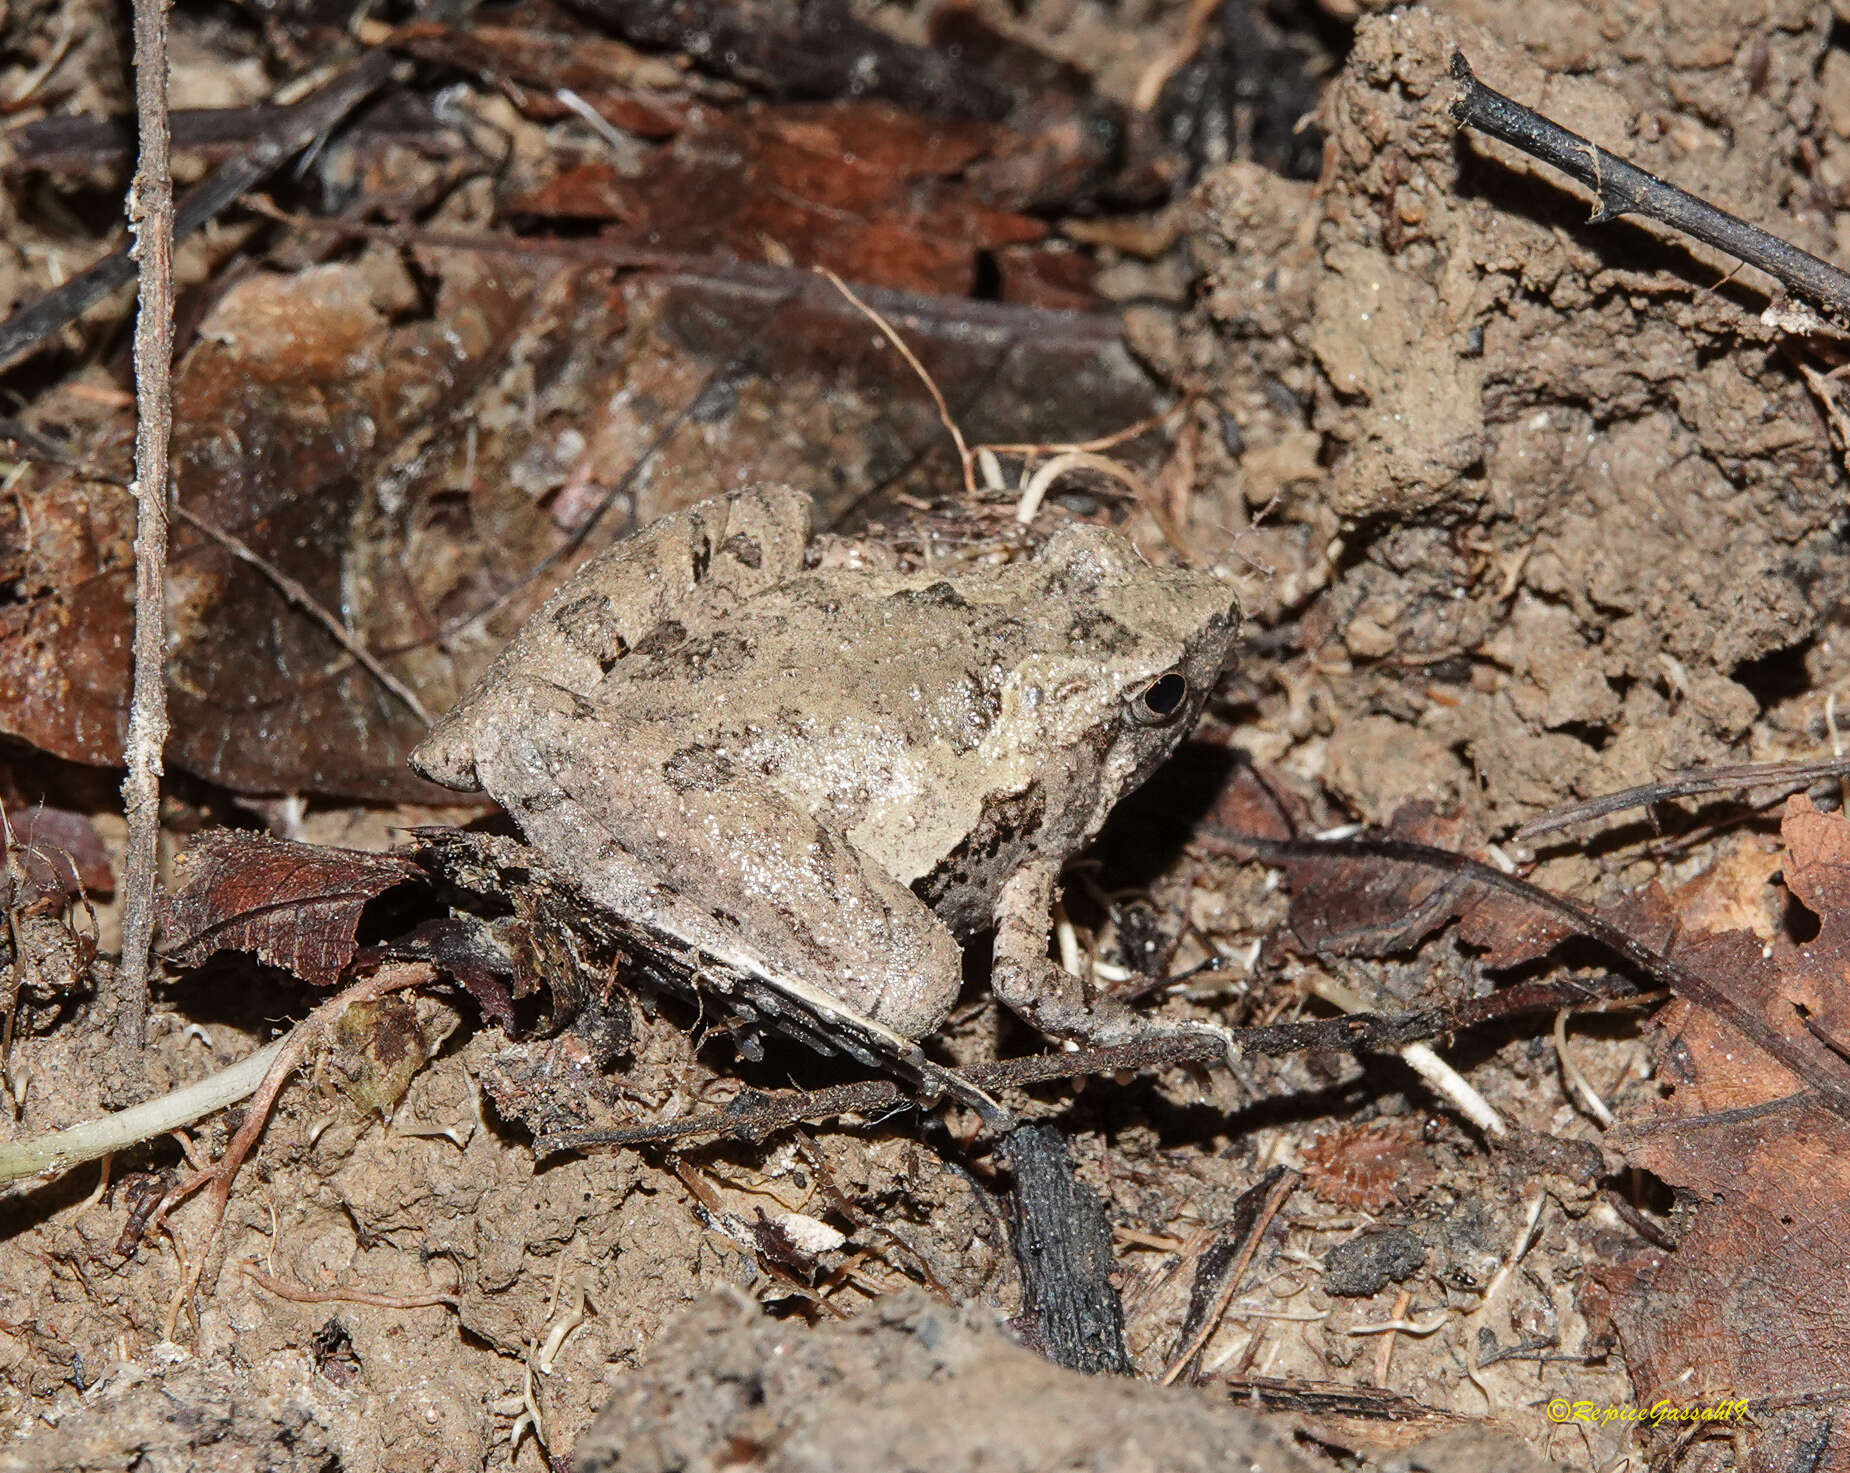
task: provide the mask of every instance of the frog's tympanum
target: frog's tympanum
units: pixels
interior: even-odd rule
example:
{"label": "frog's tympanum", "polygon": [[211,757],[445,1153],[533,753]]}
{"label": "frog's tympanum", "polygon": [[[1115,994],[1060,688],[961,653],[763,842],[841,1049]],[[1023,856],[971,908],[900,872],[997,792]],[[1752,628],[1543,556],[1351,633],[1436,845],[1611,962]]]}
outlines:
{"label": "frog's tympanum", "polygon": [[1048,958],[1051,906],[1062,865],[1097,833],[1115,803],[1159,765],[1193,724],[1228,658],[1239,618],[1228,588],[1205,573],[1151,567],[1114,531],[1072,524],[1025,560],[936,572],[830,565],[810,548],[808,497],[780,487],[715,499],[664,519],[587,563],[560,588],[412,756],[417,771],[454,789],[484,789],[507,809],[532,844],[596,903],[772,987],[813,1016],[902,1049],[943,1023],[960,990],[962,938],[994,927],[993,991],[1047,1035],[1097,1044],[1125,1042],[1150,1030],[1122,1004],[1096,996]]}

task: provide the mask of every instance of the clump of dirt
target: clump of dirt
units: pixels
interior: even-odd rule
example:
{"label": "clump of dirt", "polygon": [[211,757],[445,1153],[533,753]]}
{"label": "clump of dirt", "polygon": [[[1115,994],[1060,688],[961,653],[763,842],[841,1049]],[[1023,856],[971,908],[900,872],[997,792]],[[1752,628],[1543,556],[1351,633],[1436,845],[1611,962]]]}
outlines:
{"label": "clump of dirt", "polygon": [[982,1468],[1011,1473],[1054,1467],[1105,1472],[1146,1460],[1158,1447],[1163,1468],[1210,1471],[1240,1460],[1276,1473],[1308,1473],[1310,1465],[1283,1436],[1242,1409],[1124,1379],[1091,1377],[1059,1369],[1013,1343],[979,1315],[960,1315],[915,1291],[889,1297],[852,1321],[815,1331],[768,1319],[748,1297],[724,1291],[700,1300],[659,1339],[638,1371],[626,1379],[575,1450],[578,1473],[649,1473],[720,1468],[748,1460],[771,1473],[844,1473],[897,1464],[926,1473]]}
{"label": "clump of dirt", "polygon": [[1818,131],[1830,30],[1810,6],[1682,7],[1659,28],[1594,6],[1554,4],[1492,14],[1460,3],[1367,18],[1318,116],[1329,136],[1323,178],[1309,186],[1234,163],[1198,191],[1189,245],[1199,270],[1197,307],[1178,332],[1148,331],[1144,345],[1238,426],[1237,454],[1208,456],[1205,521],[1245,528],[1228,548],[1266,570],[1250,579],[1258,618],[1293,631],[1297,653],[1250,676],[1262,691],[1251,741],[1326,779],[1360,815],[1380,821],[1409,796],[1459,803],[1491,834],[1567,798],[1634,785],[1695,763],[1813,751],[1834,661],[1829,640],[1846,588],[1841,471],[1823,415],[1791,365],[1797,348],[1756,316],[1765,296],[1706,250],[1625,224],[1589,225],[1582,195],[1500,146],[1463,138],[1446,114],[1449,56],[1461,49],[1484,80],[1646,167],[1825,254],[1831,249],[1832,212],[1791,206],[1817,195],[1787,164]]}
{"label": "clump of dirt", "polygon": [[[123,1365],[87,1390],[81,1406],[59,1417],[51,1430],[0,1454],[0,1468],[7,1473],[53,1473],[132,1466],[168,1473],[199,1466],[206,1459],[225,1473],[316,1473],[339,1464],[340,1450],[310,1409],[308,1397],[285,1390],[271,1396],[256,1394],[242,1368],[228,1364],[208,1367],[175,1347],[144,1365]],[[308,1364],[297,1366],[303,1385],[312,1385]]]}
{"label": "clump of dirt", "polygon": [[[702,1153],[697,1163],[655,1163],[633,1153],[536,1164],[525,1133],[501,1121],[483,1095],[506,1076],[505,1040],[480,1033],[446,1050],[417,1076],[389,1123],[356,1107],[338,1070],[318,1065],[309,1088],[289,1091],[231,1202],[223,1261],[196,1305],[182,1298],[183,1254],[204,1219],[193,1209],[175,1214],[175,1231],[142,1244],[120,1241],[135,1193],[73,1211],[73,1194],[3,1204],[9,1229],[0,1245],[0,1334],[10,1354],[10,1391],[35,1425],[19,1445],[20,1468],[111,1466],[102,1454],[72,1462],[75,1447],[133,1446],[142,1433],[120,1419],[121,1387],[154,1376],[178,1405],[237,1392],[225,1437],[263,1448],[270,1420],[337,1450],[342,1467],[431,1471],[506,1465],[526,1442],[564,1450],[605,1400],[609,1375],[631,1364],[673,1315],[699,1294],[722,1284],[803,1304],[837,1273],[868,1298],[920,1276],[960,1301],[982,1298],[1007,1249],[979,1189],[904,1135],[848,1132],[824,1147],[801,1141]],[[585,1049],[573,1035],[517,1048],[523,1068],[550,1075],[554,1089],[603,1089],[607,1111],[672,1108],[688,1080],[715,1077],[693,1059],[682,1021],[647,1023],[634,1066],[615,1091],[583,1068]],[[767,1263],[756,1230],[764,1223],[810,1245],[797,1263]],[[184,1468],[185,1438],[149,1442],[152,1466]],[[441,1037],[456,1027],[453,1012],[420,1003],[424,1033]],[[224,1140],[201,1137],[200,1153],[218,1154]],[[26,1212],[54,1214],[34,1228]]]}

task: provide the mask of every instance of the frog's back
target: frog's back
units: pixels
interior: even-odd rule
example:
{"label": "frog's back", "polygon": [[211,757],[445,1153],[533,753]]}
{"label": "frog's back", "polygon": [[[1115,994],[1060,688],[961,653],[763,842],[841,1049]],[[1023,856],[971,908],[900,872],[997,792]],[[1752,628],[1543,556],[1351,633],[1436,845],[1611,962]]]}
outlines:
{"label": "frog's back", "polygon": [[433,781],[465,791],[477,787],[477,750],[500,741],[501,693],[519,680],[540,679],[587,698],[638,643],[674,623],[676,613],[737,606],[798,570],[810,532],[810,498],[790,488],[770,484],[713,499],[660,519],[591,559],[569,576],[505,647],[475,684],[434,726],[409,760],[416,770]]}
{"label": "frog's back", "polygon": [[1211,685],[1232,635],[1231,597],[1207,575],[1150,568],[1116,535],[1093,527],[1059,533],[1034,560],[940,574],[844,570],[802,572],[703,622],[675,621],[646,637],[608,674],[601,698],[633,719],[672,731],[686,747],[717,752],[806,809],[908,884],[940,877],[979,836],[987,856],[959,887],[973,915],[1011,865],[1052,826],[1061,847],[1089,838],[1111,805],[1181,734],[1140,731],[1139,772],[1106,770],[1105,755],[1134,722],[1129,702],[1157,677],[1193,662],[1195,683]]}
{"label": "frog's back", "polygon": [[687,745],[723,754],[846,836],[908,882],[960,836],[981,798],[970,791],[972,767],[1002,713],[1004,690],[1027,645],[1027,625],[1005,600],[967,596],[945,579],[913,587],[903,575],[812,576],[801,575],[702,627],[675,626],[645,640],[607,676],[599,698],[631,719],[679,733]]}

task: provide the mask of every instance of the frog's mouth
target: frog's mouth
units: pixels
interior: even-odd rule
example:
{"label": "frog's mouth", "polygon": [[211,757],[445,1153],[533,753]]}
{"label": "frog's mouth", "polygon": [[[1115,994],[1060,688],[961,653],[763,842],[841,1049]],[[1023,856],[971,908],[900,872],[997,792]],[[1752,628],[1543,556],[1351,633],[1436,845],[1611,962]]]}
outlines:
{"label": "frog's mouth", "polygon": [[1158,746],[1133,748],[1123,754],[1128,767],[1121,780],[1106,785],[1121,796],[1141,787],[1169,758],[1194,723],[1192,718],[1176,721],[1174,730]]}

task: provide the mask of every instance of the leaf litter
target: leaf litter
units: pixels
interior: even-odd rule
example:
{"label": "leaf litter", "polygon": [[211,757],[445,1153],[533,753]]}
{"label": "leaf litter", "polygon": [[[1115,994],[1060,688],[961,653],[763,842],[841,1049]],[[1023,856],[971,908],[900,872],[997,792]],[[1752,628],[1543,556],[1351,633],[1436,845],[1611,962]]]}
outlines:
{"label": "leaf litter", "polygon": [[[738,57],[678,68],[644,6],[618,28],[636,53],[566,22],[394,36],[405,53],[476,79],[464,115],[413,87],[332,143],[314,187],[400,205],[332,220],[299,184],[187,250],[202,292],[181,380],[182,502],[263,559],[177,528],[175,832],[264,817],[305,846],[196,839],[153,1050],[155,1086],[179,1086],[248,1054],[318,988],[417,960],[457,981],[356,1021],[282,1092],[226,1206],[223,1255],[202,1259],[204,1208],[147,1209],[251,1122],[227,1117],[119,1161],[169,1185],[90,1198],[88,1175],[8,1200],[0,1322],[12,1467],[99,1466],[129,1442],[180,1465],[210,1442],[228,1466],[523,1467],[563,1455],[609,1394],[673,1408],[583,1458],[822,1461],[877,1435],[954,1466],[956,1417],[906,1413],[919,1385],[972,1356],[1005,1408],[1069,1395],[1035,1366],[891,1293],[920,1284],[942,1304],[1019,1307],[1004,1171],[964,1117],[903,1113],[535,1164],[528,1136],[593,1124],[746,1118],[757,1097],[853,1082],[854,1071],[771,1043],[762,1062],[732,1057],[732,1019],[631,984],[644,960],[516,884],[384,854],[404,824],[471,817],[413,806],[410,713],[262,564],[283,572],[433,710],[454,695],[571,560],[713,488],[760,476],[815,485],[825,518],[954,556],[1007,536],[1008,505],[921,512],[959,479],[929,399],[868,323],[801,267],[833,265],[914,345],[972,441],[1081,442],[1187,401],[1141,469],[1196,559],[1241,567],[1257,637],[1203,738],[1129,810],[1069,893],[1074,937],[1107,967],[1169,963],[1157,1007],[1273,1031],[1230,1080],[1171,1066],[1141,1079],[1029,1085],[1020,1107],[1058,1123],[1110,1222],[1139,1372],[1176,1375],[1293,1421],[1302,1458],[1332,1446],[1427,1467],[1481,1466],[1489,1443],[1537,1459],[1827,1466],[1836,1446],[1835,1131],[1787,1065],[1835,1077],[1842,819],[1794,799],[1775,848],[1750,814],[1723,804],[1525,853],[1511,831],[1546,810],[1700,766],[1816,757],[1841,673],[1841,474],[1812,392],[1735,284],[1682,249],[1586,229],[1572,200],[1519,190],[1441,121],[1447,59],[1460,46],[1499,88],[1830,253],[1831,188],[1850,126],[1829,109],[1842,47],[1797,7],[1690,9],[1655,29],[1562,1],[1478,29],[1447,6],[1364,20],[1317,87],[1323,178],[1306,179],[1263,114],[1205,115],[1235,48],[1207,44],[1163,83],[1180,15],[1138,29],[1031,6],[1027,25],[1066,71],[964,33],[977,68],[943,69],[924,29],[867,39],[868,55],[919,64],[874,101],[836,97],[808,71],[815,34],[776,6]],[[122,392],[98,357],[30,395],[34,456],[0,494],[0,709],[22,749],[6,790],[9,812],[46,803],[22,853],[59,844],[102,889],[86,832],[114,837],[80,767],[118,754],[128,565]],[[90,954],[38,877],[9,912],[12,1135],[99,1115],[111,1101],[87,1060]],[[1615,966],[1574,919],[1460,880],[1417,845],[1510,865],[1714,986],[1754,1036],[1684,996],[1637,1028],[1653,976]],[[1209,172],[1182,206],[1140,220],[1111,212],[1158,200],[1134,147],[1111,170],[1032,143],[1034,112],[1145,128]],[[1545,1421],[1553,1394],[1608,1405],[1747,1396],[1756,1410],[1746,1437]],[[1391,846],[1287,855],[1283,890],[1196,820],[1209,794],[1225,827],[1277,840],[1363,821]],[[1434,1095],[1375,1017],[1414,1018],[1511,1134],[1495,1144]],[[762,1410],[679,1391],[769,1355],[769,1339],[803,1348]],[[938,1047],[964,1069],[1023,1052],[976,987]],[[65,65],[36,86],[109,110],[108,69]],[[1059,493],[1049,515],[1147,515],[1091,486]],[[1786,161],[1812,157],[1824,204],[1790,215]],[[762,191],[724,198],[713,157],[743,149]],[[26,168],[108,167],[72,133]],[[1249,1194],[1280,1163],[1305,1173],[1260,1220]],[[1231,772],[1258,772],[1292,817],[1278,830]],[[816,1393],[849,1367],[871,1387],[838,1411]],[[213,937],[271,964],[191,966]],[[799,1327],[873,1300],[843,1337]],[[1065,1420],[1136,1415],[1085,1392]],[[1259,1431],[1219,1420],[1199,1434],[1222,1451]],[[25,253],[5,263],[14,296],[38,280]],[[746,12],[700,7],[704,35]]]}

